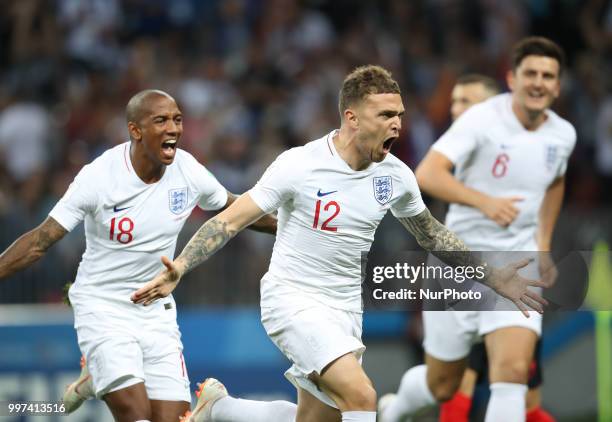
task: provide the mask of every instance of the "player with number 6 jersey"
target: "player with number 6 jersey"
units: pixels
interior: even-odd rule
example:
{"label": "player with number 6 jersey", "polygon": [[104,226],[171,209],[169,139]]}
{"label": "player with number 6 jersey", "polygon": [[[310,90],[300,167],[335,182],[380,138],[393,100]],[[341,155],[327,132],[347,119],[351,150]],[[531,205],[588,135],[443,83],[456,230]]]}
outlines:
{"label": "player with number 6 jersey", "polygon": [[[484,214],[478,208],[459,203],[451,203],[445,222],[448,228],[454,231],[474,250],[525,251],[538,251],[535,234],[538,226],[538,213],[547,189],[553,181],[563,176],[567,166],[567,162],[576,142],[576,133],[572,125],[551,110],[547,110],[547,119],[537,130],[531,131],[525,129],[512,110],[512,93],[503,93],[473,106],[463,114],[439,140],[432,146],[432,150],[444,155],[454,164],[456,180],[473,189],[493,197],[516,197],[515,205],[519,211],[513,222],[502,229],[498,223]],[[483,131],[483,122],[496,122],[489,125]]]}
{"label": "player with number 6 jersey", "polygon": [[[506,74],[511,92],[493,97],[466,110],[433,146],[416,170],[417,181],[424,191],[451,204],[446,220],[447,226],[456,232],[473,251],[501,251],[491,261],[519,252],[533,261],[520,272],[532,278],[542,278],[545,288],[552,285],[556,271],[549,255],[554,227],[562,204],[567,163],[576,141],[576,133],[572,125],[549,109],[560,94],[564,52],[556,43],[543,37],[525,37],[512,48],[512,67]],[[485,422],[516,422],[525,420],[525,399],[529,370],[537,340],[541,333],[542,315],[532,311],[529,319],[509,309],[504,300],[495,300],[493,311],[467,310],[427,311],[423,312],[425,364],[413,367],[403,375],[397,396],[380,402],[382,422],[397,422],[413,415],[422,407],[450,400],[459,387],[472,343],[483,338],[489,358],[489,379],[491,392]]]}

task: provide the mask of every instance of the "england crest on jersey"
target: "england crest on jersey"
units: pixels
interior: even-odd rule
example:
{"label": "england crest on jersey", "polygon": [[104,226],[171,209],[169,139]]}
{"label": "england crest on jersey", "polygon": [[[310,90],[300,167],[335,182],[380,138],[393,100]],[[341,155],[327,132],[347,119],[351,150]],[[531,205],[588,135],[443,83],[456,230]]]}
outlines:
{"label": "england crest on jersey", "polygon": [[386,204],[391,198],[393,193],[392,180],[391,176],[382,176],[378,177],[373,177],[373,184],[374,196],[377,201],[382,205]]}
{"label": "england crest on jersey", "polygon": [[188,201],[188,194],[187,187],[176,189],[172,189],[168,191],[169,199],[169,208],[172,213],[176,214],[180,214],[186,209]]}

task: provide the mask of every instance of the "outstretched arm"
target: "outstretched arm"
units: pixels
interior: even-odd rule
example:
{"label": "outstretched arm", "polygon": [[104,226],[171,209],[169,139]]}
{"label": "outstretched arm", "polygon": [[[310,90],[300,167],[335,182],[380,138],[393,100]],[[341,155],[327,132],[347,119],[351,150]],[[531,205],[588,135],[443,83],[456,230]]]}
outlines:
{"label": "outstretched arm", "polygon": [[245,193],[241,196],[228,208],[216,216],[207,221],[194,235],[177,258],[173,262],[162,256],[162,261],[166,268],[154,279],[133,294],[131,298],[134,303],[150,304],[155,300],[168,295],[175,289],[182,276],[206,260],[225,245],[228,241],[247,226],[262,217],[264,213],[251,198],[249,194]]}
{"label": "outstretched arm", "polygon": [[0,279],[7,277],[18,271],[28,266],[42,257],[46,252],[48,248],[66,235],[67,231],[55,220],[51,217],[47,217],[41,225],[21,236],[0,255]]}
{"label": "outstretched arm", "polygon": [[[277,224],[277,219],[274,215],[270,214],[264,214],[261,218],[257,220],[246,228],[260,232],[271,234],[276,234]],[[228,208],[233,203],[239,198],[239,195],[234,194],[228,191],[228,198],[227,203],[224,209]]]}
{"label": "outstretched arm", "polygon": [[483,264],[474,258],[465,244],[455,233],[449,230],[430,214],[430,210],[426,209],[416,216],[399,218],[399,220],[402,224],[415,238],[421,247],[451,266],[476,266]]}
{"label": "outstretched arm", "polygon": [[398,219],[406,229],[414,235],[419,245],[447,264],[456,267],[462,266],[475,268],[480,267],[484,268],[485,276],[483,280],[479,280],[493,289],[501,295],[511,300],[528,317],[526,305],[542,313],[542,305],[547,302],[538,295],[528,290],[529,286],[545,287],[543,282],[525,279],[518,275],[517,271],[528,264],[530,260],[524,260],[500,269],[492,268],[473,254],[456,234],[449,230],[431,215],[428,209],[413,217],[403,217]]}

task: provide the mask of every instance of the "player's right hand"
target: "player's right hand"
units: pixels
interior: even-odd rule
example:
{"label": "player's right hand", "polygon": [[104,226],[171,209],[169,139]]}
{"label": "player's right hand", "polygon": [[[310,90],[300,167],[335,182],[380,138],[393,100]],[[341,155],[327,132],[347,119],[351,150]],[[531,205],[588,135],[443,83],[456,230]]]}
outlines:
{"label": "player's right hand", "polygon": [[515,206],[515,202],[522,201],[524,198],[516,196],[510,197],[488,197],[481,205],[480,210],[489,218],[493,220],[502,227],[507,227],[515,220],[519,213],[519,209]]}
{"label": "player's right hand", "polygon": [[147,283],[133,294],[131,297],[132,302],[136,304],[142,304],[146,306],[152,303],[156,300],[167,296],[176,288],[181,278],[182,274],[176,264],[163,255],[161,259],[166,269],[161,272],[152,280]]}

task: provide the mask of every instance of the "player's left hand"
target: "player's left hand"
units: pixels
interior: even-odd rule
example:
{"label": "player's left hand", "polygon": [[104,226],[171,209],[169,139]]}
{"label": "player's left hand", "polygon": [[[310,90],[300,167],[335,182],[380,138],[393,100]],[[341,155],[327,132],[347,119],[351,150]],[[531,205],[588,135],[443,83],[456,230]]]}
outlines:
{"label": "player's left hand", "polygon": [[152,280],[147,283],[133,294],[131,297],[132,302],[136,304],[142,304],[146,306],[152,303],[156,300],[167,296],[176,288],[181,278],[182,273],[174,262],[163,256],[161,259],[166,269],[161,272]]}
{"label": "player's left hand", "polygon": [[500,268],[493,268],[489,277],[489,285],[500,295],[512,301],[523,314],[528,318],[529,316],[528,307],[540,313],[543,313],[543,306],[548,304],[546,300],[538,294],[528,289],[528,287],[546,287],[545,283],[541,281],[526,279],[518,274],[518,270],[528,265],[533,259],[525,259]]}

